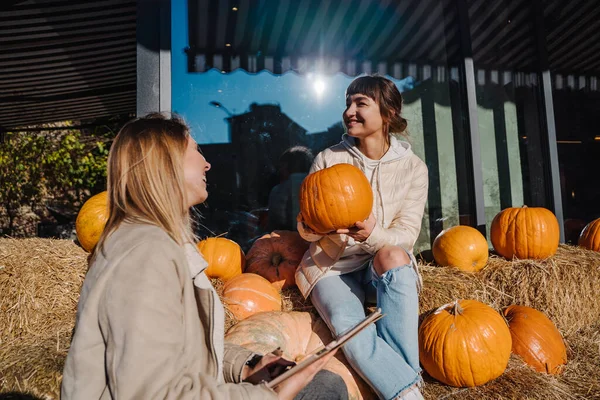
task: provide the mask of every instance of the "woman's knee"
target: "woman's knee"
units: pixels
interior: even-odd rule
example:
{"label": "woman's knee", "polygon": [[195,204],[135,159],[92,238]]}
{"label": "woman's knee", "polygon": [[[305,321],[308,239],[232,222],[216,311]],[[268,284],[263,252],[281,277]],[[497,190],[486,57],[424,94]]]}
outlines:
{"label": "woman's knee", "polygon": [[297,400],[345,400],[349,398],[347,387],[341,376],[328,370],[320,370],[315,376],[311,382],[306,386],[302,390],[294,399]]}
{"label": "woman's knee", "polygon": [[406,251],[401,246],[386,246],[379,250],[376,255],[373,262],[373,266],[377,274],[381,276],[386,272],[397,267],[410,264],[411,260]]}

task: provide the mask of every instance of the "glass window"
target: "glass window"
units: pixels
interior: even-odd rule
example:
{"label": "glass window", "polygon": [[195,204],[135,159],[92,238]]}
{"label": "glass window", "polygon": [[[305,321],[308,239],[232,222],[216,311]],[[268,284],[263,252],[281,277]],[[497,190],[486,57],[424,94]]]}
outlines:
{"label": "glass window", "polygon": [[495,215],[505,208],[525,205],[551,208],[549,180],[550,175],[546,137],[542,131],[540,90],[540,77],[537,71],[539,64],[534,21],[533,6],[526,2],[517,2],[502,0],[489,4],[472,0],[468,0],[470,25],[477,97],[477,115],[479,128],[486,222],[488,238],[491,222]]}
{"label": "glass window", "polygon": [[598,52],[598,29],[600,25],[600,8],[597,2],[576,0],[567,4],[552,2],[546,7],[544,15],[545,36],[550,70],[553,72],[552,81],[552,95],[553,99],[564,223],[565,242],[576,244],[580,233],[585,225],[600,216],[598,201],[600,197],[600,176],[596,173],[597,161],[600,157],[600,131],[597,123],[600,106],[600,93],[598,83],[600,68]]}
{"label": "glass window", "polygon": [[460,101],[456,15],[453,1],[404,1],[400,2],[362,1],[318,2],[303,0],[248,2],[189,0],[189,8],[180,2],[173,2],[172,63],[172,109],[186,118],[212,167],[208,175],[210,195],[205,207],[199,208],[204,217],[201,235],[226,234],[247,249],[257,236],[272,229],[295,229],[294,217],[297,210],[297,188],[307,170],[301,168],[290,171],[280,157],[293,146],[305,146],[313,155],[341,140],[344,130],[341,119],[345,104],[344,91],[351,81],[361,74],[378,73],[392,78],[404,96],[404,116],[408,121],[409,140],[414,151],[429,167],[430,188],[421,233],[414,252],[429,249],[432,240],[442,229],[461,223],[471,223],[473,214],[466,145]]}

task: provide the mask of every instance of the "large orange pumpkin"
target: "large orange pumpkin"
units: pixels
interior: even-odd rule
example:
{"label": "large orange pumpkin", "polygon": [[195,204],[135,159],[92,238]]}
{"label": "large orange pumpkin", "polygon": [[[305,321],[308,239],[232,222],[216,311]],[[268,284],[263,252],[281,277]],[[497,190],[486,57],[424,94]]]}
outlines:
{"label": "large orange pumpkin", "polygon": [[554,255],[558,247],[560,237],[558,221],[552,212],[545,208],[524,206],[520,208],[507,208],[496,215],[491,224],[491,240],[495,250],[502,256],[508,259],[516,258],[523,259],[543,259]]}
{"label": "large orange pumpkin", "polygon": [[91,252],[98,242],[103,231],[109,216],[108,207],[108,199],[107,190],[90,197],[83,205],[79,211],[75,225],[77,237],[80,244],[87,252]]}
{"label": "large orange pumpkin", "polygon": [[504,314],[508,322],[512,338],[512,351],[519,356],[529,365],[539,372],[545,372],[551,374],[557,374],[562,372],[567,361],[567,354],[565,345],[562,336],[551,320],[543,313],[535,309],[529,307],[517,305],[512,305],[505,309]]}
{"label": "large orange pumpkin", "polygon": [[250,273],[244,273],[225,282],[223,290],[222,299],[224,304],[237,320],[242,320],[256,313],[268,311],[280,311],[282,307],[282,299],[279,290],[266,279],[256,274]]}
{"label": "large orange pumpkin", "polygon": [[425,318],[419,329],[419,339],[420,361],[427,372],[434,378],[448,385],[458,387],[469,387],[481,385],[500,376],[506,369],[511,353],[511,336],[507,325],[502,316],[489,306],[475,300],[457,300],[456,302],[444,305]]}
{"label": "large orange pumpkin", "polygon": [[472,227],[462,225],[449,228],[441,232],[434,241],[432,249],[433,255],[436,263],[442,266],[452,266],[464,271],[471,272],[479,271],[487,264],[489,251],[488,250],[488,244],[484,236],[476,229]]}
{"label": "large orange pumpkin", "polygon": [[284,289],[295,285],[295,271],[309,245],[308,242],[304,241],[297,232],[281,230],[267,234],[256,240],[247,255],[245,272],[255,273],[264,277],[278,287]]}
{"label": "large orange pumpkin", "polygon": [[581,233],[578,241],[578,245],[587,249],[595,251],[600,251],[600,217],[586,225]]}
{"label": "large orange pumpkin", "polygon": [[[225,337],[227,342],[240,345],[260,354],[266,354],[279,347],[283,352],[283,358],[294,361],[299,361],[331,340],[331,336],[329,330],[323,321],[307,312],[272,312],[256,314],[233,326],[227,333]],[[375,399],[376,397],[368,386],[352,369],[348,364],[341,351],[338,351],[335,357],[326,364],[325,368],[341,376],[347,385],[350,399]]]}
{"label": "large orange pumpkin", "polygon": [[246,260],[243,251],[239,245],[235,242],[226,238],[218,237],[213,238],[208,238],[199,242],[196,246],[208,263],[208,268],[204,271],[209,278],[218,278],[225,281],[241,274],[244,268]]}
{"label": "large orange pumpkin", "polygon": [[317,171],[307,176],[302,183],[300,193],[300,210],[305,223],[315,232],[324,234],[339,229],[344,229],[353,226],[356,222],[365,220],[371,214],[373,203],[373,196],[370,184],[363,172],[355,166],[348,164],[338,164],[331,167]]}

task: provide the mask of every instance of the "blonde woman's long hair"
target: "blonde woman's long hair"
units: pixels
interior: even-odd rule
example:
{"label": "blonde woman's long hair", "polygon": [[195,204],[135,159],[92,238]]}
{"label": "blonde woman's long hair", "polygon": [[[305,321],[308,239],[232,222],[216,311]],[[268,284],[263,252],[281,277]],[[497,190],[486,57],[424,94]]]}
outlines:
{"label": "blonde woman's long hair", "polygon": [[101,250],[106,240],[119,226],[123,222],[135,222],[155,225],[161,228],[178,244],[195,241],[187,201],[183,168],[183,160],[190,133],[186,124],[178,116],[167,117],[161,114],[154,113],[129,122],[123,126],[113,142],[108,156],[107,179],[108,203],[109,218],[91,259]]}

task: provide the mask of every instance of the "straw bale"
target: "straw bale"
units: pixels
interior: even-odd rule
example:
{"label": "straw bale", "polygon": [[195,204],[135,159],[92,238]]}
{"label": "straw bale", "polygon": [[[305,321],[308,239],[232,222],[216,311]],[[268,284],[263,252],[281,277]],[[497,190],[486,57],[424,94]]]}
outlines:
{"label": "straw bale", "polygon": [[[503,307],[515,303],[531,306],[546,313],[556,324],[563,335],[568,346],[569,362],[563,374],[556,377],[538,373],[528,367],[516,356],[511,357],[507,371],[499,378],[483,386],[466,389],[448,387],[424,375],[425,381],[423,392],[426,399],[572,399],[600,399],[600,307],[596,296],[600,291],[600,254],[571,246],[561,245],[556,255],[545,261],[516,260],[511,262],[492,255],[487,267],[475,274],[467,274],[451,268],[441,268],[431,264],[421,264],[424,286],[421,296],[421,311],[426,312],[458,298],[473,298],[487,303],[499,310]],[[8,392],[31,393],[41,399],[58,399],[61,373],[70,340],[79,292],[87,266],[87,254],[69,240],[35,239],[0,239],[0,394],[0,398]],[[283,311],[296,310],[315,312],[310,302],[303,299],[297,289],[288,289],[283,292]],[[212,280],[218,292],[222,292],[222,282]],[[236,322],[228,312],[227,322],[230,326]]]}
{"label": "straw bale", "polygon": [[54,336],[70,332],[73,326],[76,308],[80,289],[87,267],[87,254],[71,241],[47,239],[18,239],[2,238],[0,242],[0,312],[0,343],[25,335],[39,337]]}
{"label": "straw bale", "polygon": [[443,268],[431,264],[420,266],[424,282],[424,289],[420,297],[421,309],[424,313],[456,299],[466,298],[475,299],[486,303],[499,310],[511,304],[518,304],[533,307],[545,313],[557,326],[564,336],[595,324],[600,320],[600,303],[597,298],[600,291],[600,253],[591,251],[574,246],[560,245],[555,255],[545,260],[519,260],[509,261],[494,255],[490,257],[488,264],[484,269],[476,273],[465,273],[453,268]]}

